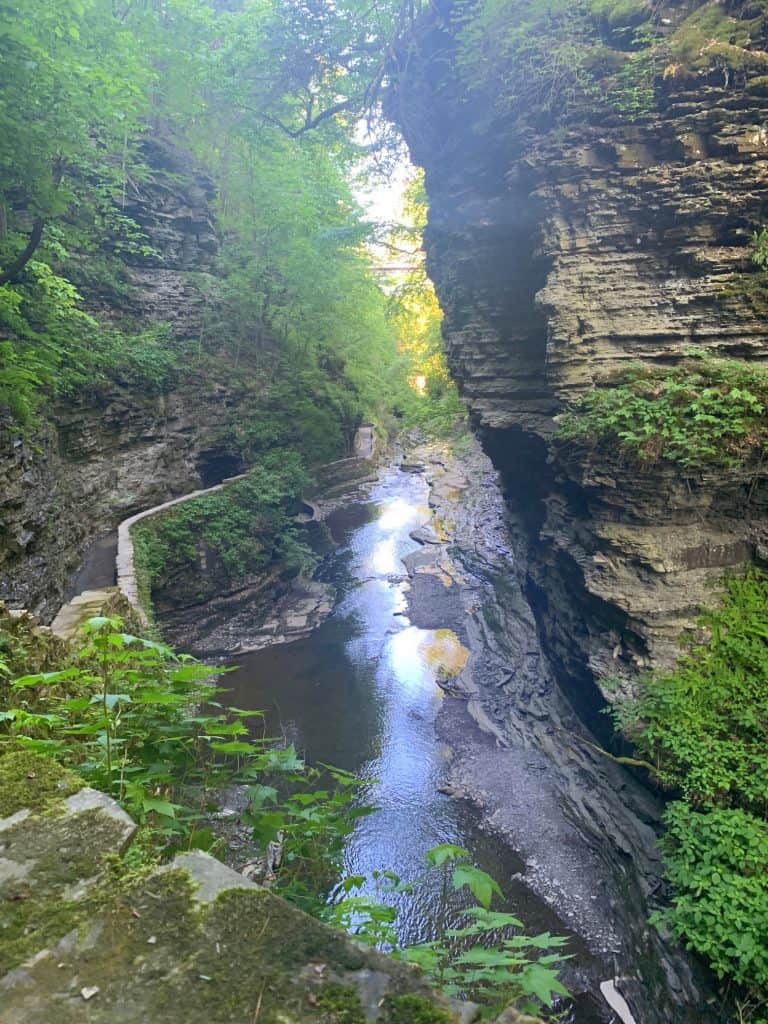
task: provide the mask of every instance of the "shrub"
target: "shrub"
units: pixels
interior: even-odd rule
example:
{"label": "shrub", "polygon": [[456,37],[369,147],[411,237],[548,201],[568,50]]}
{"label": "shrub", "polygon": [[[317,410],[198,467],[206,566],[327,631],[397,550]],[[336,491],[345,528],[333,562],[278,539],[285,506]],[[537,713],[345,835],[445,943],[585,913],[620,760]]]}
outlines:
{"label": "shrub", "polygon": [[728,580],[722,607],[701,617],[709,638],[693,645],[674,671],[644,678],[637,698],[620,706],[615,715],[655,766],[660,781],[680,792],[685,800],[673,803],[667,812],[664,845],[668,874],[675,889],[671,909],[663,915],[677,936],[708,960],[719,977],[734,979],[747,989],[747,1001],[753,1006],[768,1003],[768,743],[768,576],[755,570],[743,578]]}
{"label": "shrub", "polygon": [[768,994],[768,823],[744,810],[718,807],[701,813],[680,801],[671,805],[666,814],[667,833],[664,842],[668,875],[675,888],[672,913],[668,916],[674,933],[708,961],[718,977],[732,979]]}
{"label": "shrub", "polygon": [[234,580],[280,565],[286,571],[296,571],[311,560],[311,552],[298,541],[293,516],[293,506],[310,480],[300,457],[295,451],[283,450],[264,457],[250,470],[246,478],[218,491],[187,502],[165,514],[138,525],[134,532],[139,573],[143,583],[150,589],[167,575],[172,568],[197,563],[200,542],[210,546],[218,554],[229,577]]}
{"label": "shrub", "polygon": [[618,447],[625,455],[651,462],[666,460],[687,467],[709,464],[736,465],[764,449],[768,440],[768,369],[739,360],[696,356],[668,369],[638,365],[631,366],[619,380],[600,385],[583,397],[560,425],[557,436],[560,440],[585,442],[604,449]]}

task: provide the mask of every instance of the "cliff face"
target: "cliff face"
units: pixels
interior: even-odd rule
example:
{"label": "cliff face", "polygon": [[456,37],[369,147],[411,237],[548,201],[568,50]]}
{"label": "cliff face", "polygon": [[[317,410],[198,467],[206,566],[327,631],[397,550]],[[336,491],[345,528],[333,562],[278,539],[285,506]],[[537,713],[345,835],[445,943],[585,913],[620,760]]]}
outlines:
{"label": "cliff face", "polygon": [[[586,695],[596,677],[631,677],[644,667],[670,664],[678,652],[678,635],[712,599],[724,572],[759,558],[764,549],[768,487],[763,464],[697,472],[661,462],[652,466],[556,441],[556,418],[568,403],[631,360],[670,366],[692,346],[717,354],[758,359],[768,357],[767,319],[747,288],[752,232],[765,220],[768,144],[764,82],[757,68],[730,75],[720,68],[657,81],[655,106],[632,123],[607,107],[554,128],[520,113],[494,114],[494,95],[465,91],[452,58],[456,42],[449,18],[433,14],[422,26],[389,100],[391,114],[401,125],[415,161],[425,167],[431,214],[426,239],[428,266],[444,310],[448,358],[484,444],[504,479],[509,501],[524,522],[528,565],[525,583],[549,652],[564,680]],[[668,22],[680,19],[690,6],[670,5]]]}
{"label": "cliff face", "polygon": [[[237,471],[216,443],[216,432],[227,423],[238,396],[187,375],[184,385],[155,395],[125,383],[44,409],[39,427],[23,434],[3,434],[0,460],[0,599],[28,608],[49,621],[61,603],[69,575],[78,566],[88,542],[129,514]],[[125,214],[135,219],[160,257],[136,257],[127,268],[130,290],[122,301],[127,311],[140,322],[169,322],[178,340],[197,340],[202,300],[199,275],[210,274],[217,248],[211,215],[212,185],[203,175],[190,170],[188,156],[156,141],[148,154],[154,173],[151,181],[128,193]],[[92,296],[94,303],[115,306],[115,295]]]}

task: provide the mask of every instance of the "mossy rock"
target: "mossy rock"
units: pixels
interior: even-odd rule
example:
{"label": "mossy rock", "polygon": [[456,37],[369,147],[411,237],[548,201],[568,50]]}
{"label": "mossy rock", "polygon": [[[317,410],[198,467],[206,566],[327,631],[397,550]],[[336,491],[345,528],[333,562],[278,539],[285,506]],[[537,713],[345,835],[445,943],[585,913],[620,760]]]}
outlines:
{"label": "mossy rock", "polygon": [[[352,941],[344,933],[330,929],[273,894],[252,884],[206,855],[197,853],[179,857],[177,867],[166,869],[105,901],[85,927],[76,927],[59,943],[5,983],[3,1024],[49,1024],[55,1006],[57,1024],[80,1024],[84,1018],[86,993],[88,1024],[139,1024],[147,1020],[173,1024],[242,1024],[255,1018],[262,1024],[369,1024],[455,1024],[456,1019],[443,999],[433,993],[416,970]],[[419,1016],[402,1017],[411,1010]]]}
{"label": "mossy rock", "polygon": [[751,49],[754,40],[759,37],[765,24],[765,14],[761,13],[751,18],[738,19],[728,14],[724,6],[712,0],[696,9],[681,22],[669,39],[669,49],[674,59],[695,70],[705,70],[718,63],[731,69],[758,68],[768,65],[768,55],[760,49]]}
{"label": "mossy rock", "polygon": [[[26,808],[0,820],[0,975],[15,968],[90,920],[103,898],[95,884],[103,872],[106,857],[122,853],[135,831],[134,823],[108,796],[86,788],[65,799],[42,787],[44,810],[35,814]],[[25,765],[22,756],[5,755],[18,766]],[[53,780],[54,775],[42,775],[46,781]],[[26,766],[37,765],[36,761],[26,760]],[[70,787],[72,780],[65,775],[65,784]]]}
{"label": "mossy rock", "polygon": [[22,748],[9,747],[4,749],[0,746],[0,818],[5,818],[25,808],[35,811],[44,811],[63,803],[64,799],[83,787],[84,783],[79,777],[50,758]]}
{"label": "mossy rock", "polygon": [[652,5],[645,0],[590,0],[590,10],[594,16],[604,21],[610,31],[636,27],[648,20],[652,12]]}
{"label": "mossy rock", "polygon": [[383,1003],[386,1024],[452,1024],[454,1017],[448,1012],[420,996],[412,994],[406,994],[395,996],[388,996]]}

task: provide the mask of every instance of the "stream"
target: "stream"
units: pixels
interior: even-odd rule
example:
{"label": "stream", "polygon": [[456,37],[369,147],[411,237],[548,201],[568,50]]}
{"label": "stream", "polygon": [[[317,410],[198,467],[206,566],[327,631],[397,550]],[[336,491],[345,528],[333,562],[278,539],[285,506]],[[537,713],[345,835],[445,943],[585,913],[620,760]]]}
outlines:
{"label": "stream", "polygon": [[[432,845],[448,842],[467,847],[476,863],[499,881],[506,896],[506,908],[522,918],[529,933],[545,931],[568,935],[571,959],[564,978],[577,997],[569,1019],[576,1024],[593,1024],[611,1019],[594,996],[600,973],[593,955],[567,924],[520,879],[525,864],[508,845],[482,828],[479,812],[468,802],[439,792],[451,754],[436,728],[442,707],[449,700],[436,680],[456,674],[469,654],[451,629],[423,629],[412,623],[408,608],[409,574],[403,559],[417,558],[421,545],[410,535],[430,522],[428,483],[423,475],[392,466],[383,471],[377,483],[328,514],[326,522],[337,546],[317,575],[337,588],[338,599],[333,614],[308,637],[238,657],[226,683],[233,706],[265,710],[265,735],[286,737],[310,763],[326,762],[358,774],[365,782],[359,799],[376,806],[375,812],[361,819],[347,841],[344,856],[344,874],[368,876],[365,893],[381,899],[370,876],[377,868],[392,871],[406,881],[420,880],[413,894],[387,898],[398,903],[397,932],[401,943],[409,944],[434,937],[441,899],[438,874],[425,875],[424,855]],[[461,908],[460,898],[454,897],[449,909],[453,921]]]}

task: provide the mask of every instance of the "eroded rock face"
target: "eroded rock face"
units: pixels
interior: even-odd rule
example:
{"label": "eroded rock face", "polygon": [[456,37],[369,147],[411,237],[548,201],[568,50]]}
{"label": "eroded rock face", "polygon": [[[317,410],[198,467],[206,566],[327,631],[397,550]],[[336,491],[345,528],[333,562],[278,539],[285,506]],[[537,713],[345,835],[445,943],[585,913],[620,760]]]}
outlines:
{"label": "eroded rock face", "polygon": [[[30,434],[0,434],[0,599],[28,608],[49,622],[61,604],[69,575],[78,565],[88,542],[132,513],[199,487],[217,473],[217,432],[230,421],[240,397],[221,386],[188,377],[183,385],[161,394],[128,382],[43,409],[41,426]],[[147,156],[153,169],[151,180],[128,190],[125,210],[141,227],[157,256],[133,256],[126,270],[131,287],[125,295],[88,295],[93,306],[115,313],[126,312],[139,322],[171,324],[177,341],[198,345],[202,304],[201,277],[211,273],[217,248],[211,213],[213,190],[210,181],[195,169],[190,157],[167,143],[149,142]],[[232,474],[227,463],[219,478]]]}
{"label": "eroded rock face", "polygon": [[231,396],[210,387],[188,385],[169,394],[144,397],[124,388],[99,401],[55,409],[55,424],[47,421],[32,437],[18,438],[0,451],[0,598],[15,606],[26,607],[49,622],[61,604],[68,577],[78,565],[89,541],[131,514],[201,486],[200,457],[213,444],[216,431],[231,422]]}
{"label": "eroded rock face", "polygon": [[736,76],[717,71],[658,83],[656,108],[632,124],[606,109],[557,130],[510,115],[493,115],[494,96],[466,93],[449,58],[454,42],[449,24],[434,12],[422,27],[418,53],[411,52],[388,107],[403,129],[416,162],[424,166],[431,210],[426,240],[429,268],[444,311],[448,360],[471,411],[476,429],[504,480],[508,499],[525,525],[528,567],[525,584],[552,659],[575,690],[590,688],[595,677],[631,677],[646,667],[668,665],[677,657],[680,630],[692,626],[701,606],[713,603],[723,573],[751,562],[765,539],[768,484],[762,463],[733,470],[684,471],[671,465],[642,466],[552,441],[558,412],[593,385],[633,359],[669,365],[691,346],[727,356],[768,358],[767,318],[742,286],[751,267],[749,245],[753,230],[763,222],[768,169],[766,102],[749,71]]}

